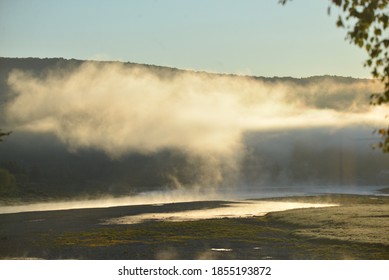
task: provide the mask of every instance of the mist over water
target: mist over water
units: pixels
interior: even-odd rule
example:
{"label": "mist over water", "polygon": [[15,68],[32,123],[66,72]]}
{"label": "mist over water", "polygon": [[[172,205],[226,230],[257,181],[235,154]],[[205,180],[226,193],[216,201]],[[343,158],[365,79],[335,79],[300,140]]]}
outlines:
{"label": "mist over water", "polygon": [[[88,152],[103,153],[110,159],[108,164],[101,162],[98,172],[93,173],[97,182],[101,171],[108,173],[110,166],[123,166],[129,170],[139,167],[134,173],[144,174],[142,178],[156,176],[165,180],[158,186],[162,190],[191,190],[196,189],[225,193],[232,189],[236,193],[256,190],[260,193],[270,186],[285,186],[290,189],[308,188],[329,189],[333,186],[378,185],[389,178],[380,164],[386,160],[369,147],[378,140],[370,135],[373,129],[385,125],[385,107],[369,107],[368,102],[369,94],[382,90],[382,84],[366,80],[343,80],[330,77],[314,77],[305,82],[285,79],[265,79],[228,75],[217,75],[187,71],[159,72],[152,68],[139,66],[128,67],[121,63],[108,63],[86,62],[76,67],[65,69],[54,68],[38,75],[28,71],[16,70],[10,72],[7,82],[11,96],[4,107],[5,125],[17,133],[54,136],[77,159],[82,170],[93,169],[99,159],[89,156]],[[158,158],[156,167],[152,165],[150,158]],[[70,163],[64,166],[71,169],[74,164]],[[137,162],[127,167],[128,162]],[[135,181],[141,186],[143,181]]]}
{"label": "mist over water", "polygon": [[[337,93],[364,91],[373,92],[378,90],[379,85],[364,82],[347,85],[338,85],[325,81],[318,86],[299,87],[283,83],[266,83],[249,78],[232,76],[214,76],[185,72],[168,77],[160,77],[151,71],[139,68],[127,68],[120,64],[110,64],[84,63],[77,69],[65,74],[53,72],[42,78],[32,76],[25,72],[15,71],[8,78],[9,87],[17,94],[6,110],[6,117],[10,126],[18,129],[54,134],[71,149],[94,148],[101,150],[113,157],[119,157],[127,153],[135,152],[150,153],[167,148],[179,149],[194,155],[213,155],[231,157],[240,149],[242,133],[249,131],[285,130],[299,128],[330,127],[339,128],[354,124],[374,124],[382,121],[384,110],[378,107],[368,108],[357,94],[348,104],[340,104],[336,97]],[[327,100],[320,102],[323,93]]]}
{"label": "mist over water", "polygon": [[24,204],[18,205],[0,206],[0,214],[41,211],[50,211],[76,209],[95,208],[104,208],[133,205],[153,205],[157,207],[166,203],[171,203],[214,200],[229,199],[233,197],[231,194],[227,195],[217,192],[213,192],[209,190],[207,192],[201,191],[197,191],[192,189],[191,190],[154,191],[141,193],[132,196],[118,197],[114,197],[107,195],[101,197],[97,199],[84,198],[51,202],[45,202]]}

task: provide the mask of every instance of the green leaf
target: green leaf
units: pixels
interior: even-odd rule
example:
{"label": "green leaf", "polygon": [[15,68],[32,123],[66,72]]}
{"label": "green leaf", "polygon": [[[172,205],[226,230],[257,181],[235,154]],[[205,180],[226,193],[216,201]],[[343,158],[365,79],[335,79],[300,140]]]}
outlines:
{"label": "green leaf", "polygon": [[342,20],[340,16],[339,15],[337,22],[336,23],[337,27],[344,27],[343,21]]}
{"label": "green leaf", "polygon": [[382,33],[381,29],[377,28],[375,28],[374,33],[376,36],[380,36]]}
{"label": "green leaf", "polygon": [[333,3],[337,6],[341,6],[342,4],[342,0],[332,0]]}

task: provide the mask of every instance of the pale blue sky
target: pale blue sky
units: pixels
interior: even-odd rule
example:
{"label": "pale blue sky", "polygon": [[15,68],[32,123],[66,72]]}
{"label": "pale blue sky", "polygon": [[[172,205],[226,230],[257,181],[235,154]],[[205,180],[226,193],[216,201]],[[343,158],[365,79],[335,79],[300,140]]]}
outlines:
{"label": "pale blue sky", "polygon": [[369,70],[363,67],[363,62],[366,57],[363,51],[344,40],[346,32],[335,26],[336,12],[331,16],[327,15],[328,0],[294,0],[285,6],[279,5],[277,0],[35,0],[0,0],[0,57],[62,57],[67,58],[117,60],[168,66],[187,69],[266,76],[285,76],[302,77],[325,74],[360,77],[370,77]]}

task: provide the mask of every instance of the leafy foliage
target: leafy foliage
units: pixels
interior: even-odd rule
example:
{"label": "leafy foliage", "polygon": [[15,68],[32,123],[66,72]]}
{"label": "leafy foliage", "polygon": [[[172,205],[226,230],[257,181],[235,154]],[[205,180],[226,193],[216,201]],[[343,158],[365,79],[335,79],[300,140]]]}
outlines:
{"label": "leafy foliage", "polygon": [[389,129],[382,128],[375,131],[374,132],[380,135],[382,141],[377,144],[376,146],[380,149],[381,149],[385,152],[389,152]]}
{"label": "leafy foliage", "polygon": [[[376,94],[372,95],[372,103],[378,105],[389,102],[389,56],[388,52],[389,44],[389,37],[387,31],[389,24],[389,0],[331,0],[334,4],[342,9],[345,15],[339,15],[336,26],[347,29],[347,39],[352,43],[366,50],[369,56],[365,63],[365,66],[371,67],[373,77],[381,80],[385,85],[385,90],[383,94]],[[356,22],[353,26],[345,22]]]}
{"label": "leafy foliage", "polygon": [[[389,0],[330,0],[331,3],[341,9],[343,13],[339,15],[336,24],[340,28],[344,28],[347,32],[346,39],[357,46],[366,50],[368,57],[364,64],[365,67],[370,67],[372,76],[376,79],[379,79],[384,85],[384,91],[380,93],[375,93],[371,95],[370,103],[373,105],[381,105],[385,103],[389,103],[389,28]],[[378,133],[383,140],[377,146],[385,152],[389,152],[389,129],[379,129]],[[286,4],[289,0],[279,0],[279,3]],[[327,10],[331,13],[331,5]]]}

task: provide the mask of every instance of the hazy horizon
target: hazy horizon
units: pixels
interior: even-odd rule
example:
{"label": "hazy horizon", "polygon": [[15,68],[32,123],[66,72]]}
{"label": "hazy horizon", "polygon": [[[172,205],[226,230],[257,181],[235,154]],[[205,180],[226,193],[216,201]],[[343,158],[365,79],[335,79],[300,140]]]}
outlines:
{"label": "hazy horizon", "polygon": [[53,60],[62,59],[66,61],[90,62],[117,63],[130,64],[144,66],[148,66],[162,68],[166,68],[174,70],[185,71],[197,73],[201,73],[213,75],[221,75],[242,77],[265,78],[280,78],[303,79],[319,77],[329,77],[350,78],[360,80],[378,80],[370,76],[362,77],[347,75],[338,75],[329,73],[325,73],[318,75],[296,76],[270,76],[250,74],[229,72],[215,72],[207,70],[201,70],[180,68],[172,66],[155,64],[150,64],[139,62],[130,61],[122,60],[113,60],[107,59],[107,60],[95,58],[96,59],[90,59],[68,58],[57,56],[59,57],[28,57],[30,56],[8,57],[0,56],[0,58],[5,59],[21,59],[19,60],[28,59],[35,59],[46,60],[44,59]]}

